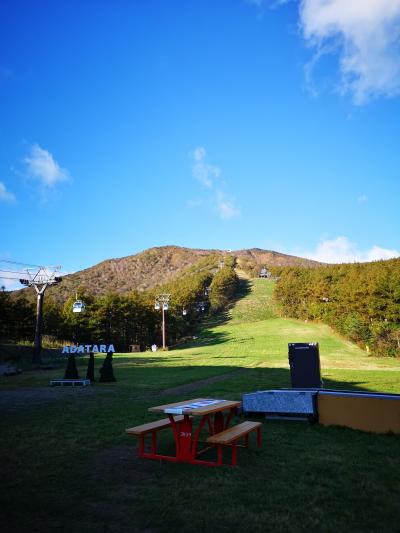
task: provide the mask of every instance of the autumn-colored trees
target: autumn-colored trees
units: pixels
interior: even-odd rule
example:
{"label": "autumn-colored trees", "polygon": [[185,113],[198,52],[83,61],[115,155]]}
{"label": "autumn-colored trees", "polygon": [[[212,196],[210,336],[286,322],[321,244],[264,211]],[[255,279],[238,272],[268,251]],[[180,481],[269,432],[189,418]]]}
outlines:
{"label": "autumn-colored trees", "polygon": [[220,269],[214,276],[210,288],[211,289],[210,296],[210,302],[213,310],[217,311],[222,309],[227,306],[234,296],[236,292],[238,284],[238,278],[234,269],[234,264],[228,265],[225,261],[225,266]]}
{"label": "autumn-colored trees", "polygon": [[23,297],[16,299],[12,299],[9,293],[4,290],[0,290],[0,338],[12,340],[33,340],[35,329],[35,306],[30,303],[27,299]]}
{"label": "autumn-colored trees", "polygon": [[[114,344],[117,351],[128,351],[131,345],[140,345],[142,349],[154,343],[161,345],[161,327],[160,312],[154,309],[155,297],[160,293],[167,293],[171,295],[169,309],[167,313],[167,336],[169,345],[174,344],[182,337],[196,333],[202,317],[210,311],[220,310],[231,300],[235,292],[237,279],[234,269],[234,257],[225,257],[224,268],[219,268],[221,256],[217,254],[210,254],[188,269],[180,276],[168,283],[147,291],[133,291],[124,294],[111,292],[103,296],[95,296],[89,290],[82,286],[67,299],[63,305],[46,293],[43,315],[43,333],[59,340],[83,344]],[[12,340],[33,340],[35,323],[35,305],[20,297],[11,298],[9,294],[3,291],[0,294],[0,338]],[[85,302],[85,312],[73,314],[72,305],[76,298]]]}
{"label": "autumn-colored trees", "polygon": [[320,320],[329,324],[346,337],[363,347],[367,346],[375,355],[400,356],[400,258],[386,261],[337,265],[328,265],[323,267],[310,269],[298,268],[284,268],[279,271],[280,278],[275,290],[275,297],[281,305],[283,314],[300,319]]}
{"label": "autumn-colored trees", "polygon": [[[125,294],[112,293],[96,297],[82,287],[62,305],[52,300],[50,294],[46,296],[44,307],[44,333],[61,340],[83,343],[113,343],[118,351],[127,351],[131,344],[140,345],[142,349],[154,343],[161,345],[161,325],[160,312],[154,309],[155,296],[160,293],[167,293],[171,295],[167,319],[167,334],[169,346],[183,337],[195,334],[201,322],[201,316],[210,312],[218,312],[231,302],[237,287],[237,278],[235,270],[235,258],[229,255],[224,257],[222,263],[220,254],[211,255],[205,257],[171,282],[144,292],[131,291]],[[275,289],[275,297],[280,304],[283,315],[296,318],[322,321],[332,326],[340,333],[376,355],[400,356],[400,258],[386,261],[357,264],[329,265],[316,268],[292,267],[271,267],[272,275],[280,277]],[[0,338],[12,340],[33,340],[35,320],[35,305],[22,297],[12,297],[4,291],[0,291]],[[76,296],[86,303],[86,312],[73,314],[71,307]]]}

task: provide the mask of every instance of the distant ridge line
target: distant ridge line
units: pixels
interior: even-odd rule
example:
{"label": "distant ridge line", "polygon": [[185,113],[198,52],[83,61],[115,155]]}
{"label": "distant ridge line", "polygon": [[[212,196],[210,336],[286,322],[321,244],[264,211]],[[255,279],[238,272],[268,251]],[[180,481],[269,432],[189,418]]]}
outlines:
{"label": "distant ridge line", "polygon": [[[150,248],[128,256],[106,259],[94,265],[63,277],[63,282],[56,287],[49,289],[49,293],[54,299],[63,302],[75,294],[79,287],[83,287],[96,296],[105,294],[109,292],[126,293],[133,290],[142,291],[170,282],[189,268],[193,267],[203,258],[214,255],[216,264],[227,254],[231,254],[238,258],[239,267],[243,265],[250,265],[256,270],[260,267],[287,266],[316,267],[323,264],[315,261],[270,250],[264,250],[257,248],[234,250],[190,248],[174,245],[165,245]],[[23,292],[28,297],[28,291]]]}

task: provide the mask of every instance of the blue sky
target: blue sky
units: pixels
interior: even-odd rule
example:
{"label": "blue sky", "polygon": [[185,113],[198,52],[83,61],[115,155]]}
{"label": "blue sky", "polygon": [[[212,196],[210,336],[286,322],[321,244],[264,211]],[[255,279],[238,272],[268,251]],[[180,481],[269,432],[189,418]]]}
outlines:
{"label": "blue sky", "polygon": [[193,247],[229,249],[259,247],[331,261],[369,260],[399,255],[400,139],[400,0],[309,0],[297,1],[227,0],[47,1],[4,0],[0,7],[0,258],[29,264],[62,265],[67,272],[87,267],[107,258],[126,256],[150,247],[171,244]]}

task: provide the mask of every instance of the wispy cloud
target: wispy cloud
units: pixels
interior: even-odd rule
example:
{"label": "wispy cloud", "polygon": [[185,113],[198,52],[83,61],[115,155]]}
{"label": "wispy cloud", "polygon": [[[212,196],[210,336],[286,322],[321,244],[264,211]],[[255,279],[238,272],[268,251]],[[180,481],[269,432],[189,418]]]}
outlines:
{"label": "wispy cloud", "polygon": [[43,187],[52,188],[61,182],[63,182],[69,179],[69,172],[65,169],[61,168],[50,152],[42,148],[37,144],[33,144],[30,148],[28,156],[24,160],[28,177],[38,180]]}
{"label": "wispy cloud", "polygon": [[215,166],[211,165],[205,163],[206,152],[204,147],[197,147],[193,150],[192,155],[194,160],[194,164],[192,168],[192,172],[194,177],[203,185],[208,188],[212,188],[214,185],[214,180],[220,176],[221,172],[219,168]]}
{"label": "wispy cloud", "polygon": [[206,157],[206,151],[204,147],[198,146],[191,151],[190,155],[193,160],[192,173],[193,177],[202,184],[203,187],[210,190],[212,201],[216,211],[221,219],[228,220],[234,218],[240,215],[240,209],[235,205],[234,201],[222,188],[222,183],[220,179],[222,173],[219,167],[209,164],[205,161]]}
{"label": "wispy cloud", "polygon": [[281,5],[286,4],[290,2],[297,1],[295,0],[244,0],[249,4],[250,4],[254,5],[258,7],[261,7],[265,6],[271,9],[273,9]]}
{"label": "wispy cloud", "polygon": [[228,199],[223,192],[217,191],[216,201],[216,205],[217,211],[222,219],[228,220],[232,218],[240,216],[240,210],[235,206],[233,202]]}
{"label": "wispy cloud", "polygon": [[206,154],[204,147],[198,146],[200,147],[196,147],[193,151],[193,157],[195,161],[202,161],[204,158]]}
{"label": "wispy cloud", "polygon": [[298,252],[294,252],[294,255],[298,255],[319,261],[329,263],[367,262],[372,261],[400,257],[400,251],[393,249],[386,249],[379,246],[375,245],[370,248],[362,251],[357,244],[352,242],[346,236],[341,236],[334,239],[321,241],[314,250]]}
{"label": "wispy cloud", "polygon": [[357,201],[359,204],[363,204],[367,202],[368,201],[368,197],[364,194],[360,195],[357,199]]}
{"label": "wispy cloud", "polygon": [[14,194],[8,191],[4,183],[0,181],[0,202],[12,203],[15,202],[16,198]]}
{"label": "wispy cloud", "polygon": [[[322,55],[321,50],[329,49],[339,54],[340,84],[340,91],[351,95],[355,104],[362,104],[375,97],[382,96],[394,96],[400,94],[400,0],[340,0],[300,0],[299,5],[300,27],[305,40],[316,52],[317,60]],[[315,59],[310,65],[315,65]]]}

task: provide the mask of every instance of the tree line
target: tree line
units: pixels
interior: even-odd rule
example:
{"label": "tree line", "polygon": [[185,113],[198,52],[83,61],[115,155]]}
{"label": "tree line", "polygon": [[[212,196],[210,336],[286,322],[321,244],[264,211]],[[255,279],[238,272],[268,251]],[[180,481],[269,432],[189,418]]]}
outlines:
{"label": "tree line", "polygon": [[368,263],[329,265],[317,268],[292,268],[272,269],[279,277],[274,293],[284,315],[300,319],[323,321],[333,327],[336,331],[375,355],[400,356],[400,259],[393,259]]}
{"label": "tree line", "polygon": [[[167,316],[167,337],[169,346],[175,344],[185,337],[196,334],[203,316],[220,311],[230,302],[236,292],[237,280],[235,269],[235,258],[227,257],[222,268],[219,264],[220,256],[211,254],[202,259],[182,275],[168,283],[143,292],[133,291],[123,294],[111,292],[102,296],[94,296],[86,287],[81,287],[62,304],[46,294],[43,311],[43,333],[61,342],[90,344],[94,342],[114,345],[117,351],[123,352],[128,351],[131,345],[137,345],[143,350],[154,344],[161,345],[161,312],[155,309],[154,305],[157,295],[161,293],[171,294]],[[12,341],[31,341],[34,337],[36,314],[35,305],[24,296],[24,290],[17,298],[2,290],[0,294],[0,339]],[[85,304],[85,312],[73,314],[72,307],[75,299],[82,300]]]}

